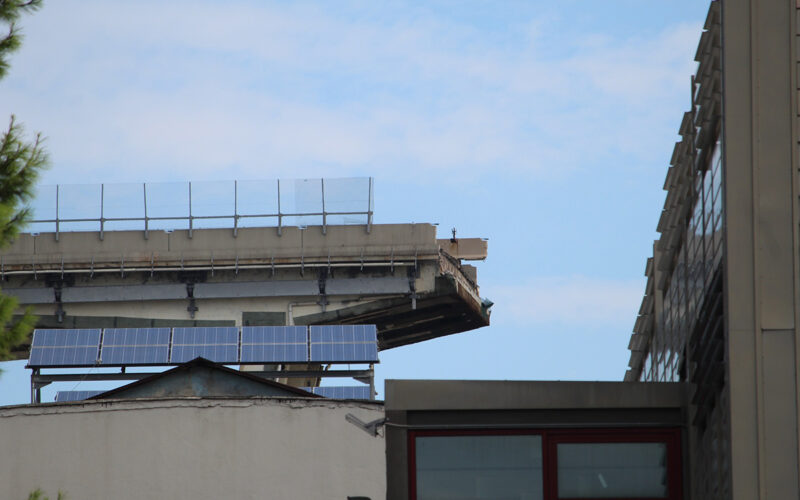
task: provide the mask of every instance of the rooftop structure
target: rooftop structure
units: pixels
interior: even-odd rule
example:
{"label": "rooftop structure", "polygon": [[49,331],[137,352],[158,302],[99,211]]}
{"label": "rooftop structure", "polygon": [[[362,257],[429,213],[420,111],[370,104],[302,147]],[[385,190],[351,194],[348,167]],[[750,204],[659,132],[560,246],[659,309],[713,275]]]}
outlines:
{"label": "rooftop structure", "polygon": [[[267,396],[160,396],[155,394],[104,399],[5,407],[0,408],[0,437],[13,451],[0,457],[0,478],[6,498],[25,498],[36,487],[48,492],[64,491],[68,498],[125,499],[158,498],[332,498],[365,497],[377,500],[386,497],[384,440],[357,427],[350,420],[371,422],[384,416],[381,402],[331,400],[304,393],[276,395]],[[164,376],[150,385],[150,391],[167,391],[173,385]],[[194,370],[195,380],[203,380],[204,370]],[[253,380],[247,385],[258,385],[267,393],[267,385]],[[245,374],[228,374],[243,384]],[[225,378],[226,391],[234,384],[234,379]]]}

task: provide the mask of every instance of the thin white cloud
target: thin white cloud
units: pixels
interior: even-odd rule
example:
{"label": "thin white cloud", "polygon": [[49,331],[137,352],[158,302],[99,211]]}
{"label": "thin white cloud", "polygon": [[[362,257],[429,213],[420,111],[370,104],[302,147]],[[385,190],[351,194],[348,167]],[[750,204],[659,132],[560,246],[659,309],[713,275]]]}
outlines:
{"label": "thin white cloud", "polygon": [[535,279],[524,285],[483,285],[482,294],[495,302],[492,313],[492,322],[499,325],[517,324],[526,325],[554,323],[578,327],[587,326],[612,326],[624,329],[631,327],[642,299],[643,283],[639,280],[619,280],[595,278],[584,276],[570,276],[566,277],[552,277]]}
{"label": "thin white cloud", "polygon": [[590,83],[602,93],[620,97],[633,104],[638,104],[642,101],[652,102],[654,98],[678,88],[684,88],[688,104],[690,78],[696,64],[692,60],[693,52],[697,45],[701,31],[701,25],[685,23],[673,26],[648,39],[630,39],[621,44],[617,41],[605,37],[587,40],[584,50],[564,63],[570,70],[587,78]]}
{"label": "thin white cloud", "polygon": [[31,128],[46,131],[55,164],[68,166],[67,179],[77,174],[100,180],[158,180],[166,177],[211,177],[222,168],[239,177],[304,176],[335,168],[340,175],[365,170],[385,178],[432,172],[483,175],[502,169],[528,176],[578,170],[597,156],[627,154],[643,156],[677,129],[675,97],[686,88],[700,25],[673,25],[647,39],[613,39],[591,33],[573,42],[568,54],[559,59],[539,47],[543,26],[532,19],[519,45],[491,44],[477,28],[418,14],[391,21],[341,16],[335,10],[313,5],[264,5],[259,3],[59,1],[24,21],[28,38],[9,78],[0,85],[0,116],[16,111]]}

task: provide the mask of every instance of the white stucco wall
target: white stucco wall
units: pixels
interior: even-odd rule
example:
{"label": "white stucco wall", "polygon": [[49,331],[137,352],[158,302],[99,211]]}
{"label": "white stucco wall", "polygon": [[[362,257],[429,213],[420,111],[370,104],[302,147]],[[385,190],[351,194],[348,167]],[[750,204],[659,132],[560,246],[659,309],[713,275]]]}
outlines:
{"label": "white stucco wall", "polygon": [[348,495],[385,499],[385,446],[382,434],[375,438],[344,419],[349,412],[366,422],[383,417],[383,407],[377,404],[331,401],[226,398],[222,399],[191,399],[100,401],[0,408],[0,442],[4,446],[0,459],[0,499],[24,499],[33,490],[40,487],[53,498],[59,490],[66,492],[68,500],[99,499],[315,499],[346,499]]}

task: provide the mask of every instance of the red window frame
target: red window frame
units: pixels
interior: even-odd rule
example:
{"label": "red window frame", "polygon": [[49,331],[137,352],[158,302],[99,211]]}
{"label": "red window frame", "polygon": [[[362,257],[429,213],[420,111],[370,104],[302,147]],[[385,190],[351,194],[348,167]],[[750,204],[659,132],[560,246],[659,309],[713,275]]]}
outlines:
{"label": "red window frame", "polygon": [[606,498],[602,500],[683,500],[683,491],[681,453],[681,432],[679,428],[607,428],[553,429],[543,429],[532,428],[526,429],[416,430],[409,430],[407,438],[408,462],[409,496],[410,500],[417,500],[416,475],[416,437],[474,436],[487,435],[499,436],[504,435],[539,435],[542,439],[543,500],[597,500],[589,498],[563,498],[558,496],[558,467],[557,446],[561,443],[662,443],[667,445],[667,496],[656,498]]}

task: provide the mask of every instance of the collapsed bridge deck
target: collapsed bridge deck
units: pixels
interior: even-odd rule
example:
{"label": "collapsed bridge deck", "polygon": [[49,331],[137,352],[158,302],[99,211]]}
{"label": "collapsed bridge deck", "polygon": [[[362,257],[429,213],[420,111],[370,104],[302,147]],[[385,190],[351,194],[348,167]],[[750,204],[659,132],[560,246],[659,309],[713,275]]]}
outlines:
{"label": "collapsed bridge deck", "polygon": [[[171,326],[331,324],[376,323],[380,349],[387,349],[489,325],[488,303],[481,300],[474,267],[462,263],[462,259],[476,260],[486,258],[486,241],[478,239],[436,240],[436,227],[429,224],[373,224],[368,232],[363,226],[292,227],[274,228],[203,229],[164,231],[107,231],[101,236],[96,232],[73,232],[25,234],[0,254],[0,275],[3,291],[18,298],[22,306],[31,306],[39,318],[38,327],[80,328]],[[27,349],[23,345],[19,353],[23,358]]]}

